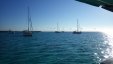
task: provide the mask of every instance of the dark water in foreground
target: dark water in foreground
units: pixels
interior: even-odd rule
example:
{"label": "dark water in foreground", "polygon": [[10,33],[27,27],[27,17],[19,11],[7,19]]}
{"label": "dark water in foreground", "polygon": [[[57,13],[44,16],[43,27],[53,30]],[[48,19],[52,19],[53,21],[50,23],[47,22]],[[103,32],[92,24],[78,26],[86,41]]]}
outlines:
{"label": "dark water in foreground", "polygon": [[14,34],[13,34],[6,32],[0,32],[0,64],[97,64],[104,59],[109,57],[112,56],[111,52],[110,52],[112,49],[111,45],[109,43],[113,42],[112,41],[112,39],[108,38],[108,36],[102,33],[96,32],[85,32],[80,35],[74,34],[70,33],[72,32],[67,33],[63,33],[45,32],[39,32],[41,33],[34,32],[32,37],[23,37],[21,32],[17,32]]}

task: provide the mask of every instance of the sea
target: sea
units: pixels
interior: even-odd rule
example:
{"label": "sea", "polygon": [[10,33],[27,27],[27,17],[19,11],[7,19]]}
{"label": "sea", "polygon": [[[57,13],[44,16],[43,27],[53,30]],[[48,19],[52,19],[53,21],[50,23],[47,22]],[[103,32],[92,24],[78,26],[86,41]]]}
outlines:
{"label": "sea", "polygon": [[60,33],[50,32],[33,32],[33,33],[32,37],[25,37],[22,32],[0,32],[0,64],[98,64],[102,61],[113,56],[113,38],[112,36],[105,33],[99,32],[83,32],[80,34],[74,34],[71,32],[64,32]]}

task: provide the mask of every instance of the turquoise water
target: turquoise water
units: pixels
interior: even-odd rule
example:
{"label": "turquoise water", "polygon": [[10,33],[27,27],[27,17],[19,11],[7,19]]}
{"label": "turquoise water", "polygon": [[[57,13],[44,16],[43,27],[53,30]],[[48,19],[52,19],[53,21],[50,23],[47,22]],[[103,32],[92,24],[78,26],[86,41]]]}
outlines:
{"label": "turquoise water", "polygon": [[34,32],[32,37],[24,37],[22,36],[22,32],[15,32],[14,34],[12,33],[4,32],[0,32],[0,64],[100,64],[98,63],[105,59],[112,56],[112,54],[108,53],[112,50],[110,44],[108,44],[112,42],[112,39],[108,38],[108,35],[104,34],[105,33],[95,32],[84,32],[81,34],[80,35],[76,34],[72,34],[71,32],[63,33],[46,32],[42,32],[38,33],[39,32]]}

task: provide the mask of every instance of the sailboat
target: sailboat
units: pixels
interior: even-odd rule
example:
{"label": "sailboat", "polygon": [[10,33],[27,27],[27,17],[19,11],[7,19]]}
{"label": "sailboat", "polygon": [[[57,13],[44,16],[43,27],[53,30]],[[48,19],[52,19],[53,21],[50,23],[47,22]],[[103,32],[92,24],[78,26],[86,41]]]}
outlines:
{"label": "sailboat", "polygon": [[28,29],[23,31],[23,36],[32,36],[32,28],[33,30],[32,23],[30,13],[29,6],[28,8]]}
{"label": "sailboat", "polygon": [[57,31],[54,32],[56,33],[60,33],[59,28],[58,22],[57,24]]}
{"label": "sailboat", "polygon": [[74,33],[72,34],[79,34],[83,33],[79,30],[78,19],[77,22],[77,30],[72,32]]}

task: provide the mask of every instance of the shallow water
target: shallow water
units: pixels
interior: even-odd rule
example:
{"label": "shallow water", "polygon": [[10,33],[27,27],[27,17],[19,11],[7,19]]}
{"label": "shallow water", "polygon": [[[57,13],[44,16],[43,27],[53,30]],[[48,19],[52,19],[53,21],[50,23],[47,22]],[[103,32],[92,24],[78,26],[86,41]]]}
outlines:
{"label": "shallow water", "polygon": [[33,36],[31,37],[26,37],[22,36],[22,32],[8,33],[10,32],[0,32],[0,64],[98,64],[103,60],[112,56],[113,56],[113,53],[110,51],[113,51],[112,46],[113,41],[111,37],[110,37],[106,34],[98,32],[83,32],[83,33],[79,35],[80,34],[73,34],[70,32],[63,33],[45,32],[33,32]]}

